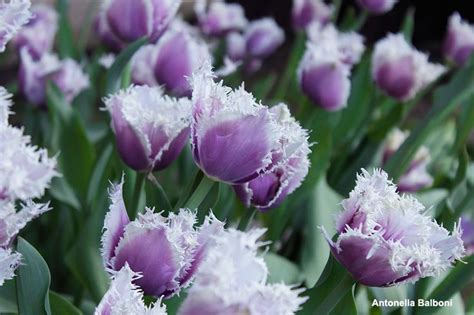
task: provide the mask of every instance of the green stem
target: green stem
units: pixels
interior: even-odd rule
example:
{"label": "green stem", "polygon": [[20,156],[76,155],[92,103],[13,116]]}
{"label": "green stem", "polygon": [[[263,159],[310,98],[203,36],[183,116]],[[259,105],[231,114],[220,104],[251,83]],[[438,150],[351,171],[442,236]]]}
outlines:
{"label": "green stem", "polygon": [[243,217],[241,219],[238,226],[238,230],[245,231],[249,228],[252,221],[255,216],[257,211],[256,208],[251,208],[253,209],[246,209],[246,210]]}
{"label": "green stem", "polygon": [[164,202],[167,210],[171,210],[172,208],[171,204],[167,195],[162,186],[158,181],[156,177],[150,172],[148,175],[148,179],[153,183],[158,190],[159,196]]}
{"label": "green stem", "polygon": [[348,274],[346,274],[336,287],[328,294],[315,310],[313,314],[329,314],[337,305],[352,287],[354,285],[354,281],[352,277]]}
{"label": "green stem", "polygon": [[214,181],[205,176],[204,175],[201,181],[195,190],[184,205],[185,208],[193,209],[197,209],[204,200],[208,194],[211,190],[215,183]]}
{"label": "green stem", "polygon": [[367,11],[363,11],[358,17],[356,21],[353,24],[351,28],[351,30],[355,31],[359,31],[364,25],[367,20],[369,15]]}
{"label": "green stem", "polygon": [[139,210],[138,208],[141,194],[144,188],[144,186],[146,174],[137,172],[134,189],[131,202],[129,207],[128,208],[128,213],[131,220],[135,219],[137,215]]}

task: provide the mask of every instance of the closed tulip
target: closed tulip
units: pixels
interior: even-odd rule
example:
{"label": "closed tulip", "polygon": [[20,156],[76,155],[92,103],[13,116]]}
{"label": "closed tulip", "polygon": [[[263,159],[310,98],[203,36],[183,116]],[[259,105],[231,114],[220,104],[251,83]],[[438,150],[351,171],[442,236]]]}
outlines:
{"label": "closed tulip", "polygon": [[474,50],[474,26],[463,20],[460,15],[456,11],[449,19],[449,23],[447,33],[445,38],[443,47],[443,51],[446,57],[454,62],[459,65],[463,65],[471,56]]}

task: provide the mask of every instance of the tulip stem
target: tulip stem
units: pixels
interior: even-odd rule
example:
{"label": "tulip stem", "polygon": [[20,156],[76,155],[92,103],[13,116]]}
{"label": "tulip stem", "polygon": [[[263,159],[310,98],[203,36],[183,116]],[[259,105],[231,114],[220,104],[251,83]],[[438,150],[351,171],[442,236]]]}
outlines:
{"label": "tulip stem", "polygon": [[135,219],[138,213],[139,209],[138,210],[140,199],[141,194],[144,188],[146,174],[144,173],[137,172],[136,176],[134,189],[133,193],[132,198],[128,212],[129,216],[132,220]]}
{"label": "tulip stem", "polygon": [[150,172],[148,175],[148,180],[150,180],[155,186],[157,188],[161,198],[164,202],[167,210],[171,210],[172,208],[171,204],[167,195],[162,186],[158,181],[156,177]]}
{"label": "tulip stem", "polygon": [[205,176],[204,175],[201,181],[195,190],[189,198],[185,204],[185,208],[193,209],[197,209],[199,207],[211,190],[215,183],[214,181]]}
{"label": "tulip stem", "polygon": [[240,221],[238,226],[238,230],[244,231],[248,230],[249,227],[255,216],[257,211],[256,208],[251,208],[253,209],[247,209],[244,214]]}

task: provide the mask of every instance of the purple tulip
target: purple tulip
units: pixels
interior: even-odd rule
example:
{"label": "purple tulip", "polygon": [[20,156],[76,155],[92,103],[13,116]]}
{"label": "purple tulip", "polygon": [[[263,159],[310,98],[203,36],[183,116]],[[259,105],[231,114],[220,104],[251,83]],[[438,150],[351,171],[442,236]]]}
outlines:
{"label": "purple tulip", "polygon": [[285,35],[283,31],[272,18],[263,18],[250,22],[245,32],[247,54],[255,58],[263,58],[267,57],[275,51],[285,40]]}
{"label": "purple tulip", "polygon": [[229,33],[226,37],[226,53],[229,58],[233,61],[235,62],[242,61],[245,59],[246,53],[246,44],[244,36],[240,33],[236,32],[231,32],[233,33]]}
{"label": "purple tulip", "polygon": [[0,53],[4,52],[6,45],[28,21],[31,17],[30,8],[31,4],[30,0],[13,0],[8,2],[2,1],[0,3]]}
{"label": "purple tulip", "polygon": [[130,43],[142,37],[146,36],[153,42],[159,38],[176,14],[181,4],[181,0],[105,0],[103,9],[106,15],[109,27],[115,36],[125,42]]}
{"label": "purple tulip", "polygon": [[213,75],[209,69],[203,69],[199,72],[194,74],[192,79],[193,87],[193,120],[191,126],[192,147],[195,161],[207,176],[213,179],[231,184],[238,184],[247,182],[269,171],[272,165],[272,156],[276,153],[281,151],[280,141],[283,137],[284,129],[279,126],[277,119],[266,107],[256,102],[252,95],[241,88],[234,90],[213,81]]}
{"label": "purple tulip", "polygon": [[156,47],[157,51],[157,57],[153,67],[156,81],[160,84],[164,86],[174,94],[178,96],[191,96],[191,88],[188,79],[202,64],[203,60],[207,60],[211,58],[209,49],[205,43],[199,37],[194,29],[184,22],[177,20],[170,26],[170,28],[158,42]]}
{"label": "purple tulip", "polygon": [[32,7],[33,17],[19,32],[14,39],[14,43],[19,50],[24,47],[26,47],[33,58],[38,59],[45,53],[51,51],[53,46],[58,26],[58,16],[55,10],[50,6],[40,4]]}
{"label": "purple tulip", "polygon": [[212,235],[218,234],[223,228],[223,224],[212,215],[208,216],[201,227],[195,229],[196,214],[188,209],[181,209],[178,214],[170,213],[167,218],[147,208],[145,213],[139,214],[137,219],[130,222],[122,197],[123,179],[120,184],[112,187],[110,194],[111,203],[109,211],[105,219],[102,240],[102,255],[106,269],[112,271],[118,271],[128,263],[131,270],[143,276],[133,282],[143,290],[146,295],[159,296],[163,295],[168,296],[178,293],[180,289],[188,284],[192,279],[198,267],[206,256],[207,244]]}
{"label": "purple tulip", "polygon": [[422,89],[435,80],[446,70],[442,65],[433,64],[428,61],[428,56],[416,50],[407,42],[402,34],[390,34],[377,43],[372,58],[372,75],[375,82],[386,94],[400,101],[406,101],[411,99]]}
{"label": "purple tulip", "polygon": [[444,43],[443,48],[443,52],[447,58],[455,62],[456,64],[461,65],[465,64],[472,54],[474,50],[474,26],[461,19],[460,15],[457,12],[450,16],[447,34]]}
{"label": "purple tulip", "polygon": [[191,104],[187,98],[177,99],[165,96],[159,87],[133,86],[126,90],[122,90],[106,99],[105,104],[112,117],[112,126],[116,137],[116,141],[119,153],[124,162],[134,170],[144,172],[162,170],[171,164],[178,156],[188,141],[190,132]]}
{"label": "purple tulip", "polygon": [[[431,186],[433,182],[432,176],[428,173],[427,169],[430,159],[430,155],[428,149],[423,145],[417,152],[412,160],[408,169],[399,179],[397,184],[399,192],[414,192]],[[410,133],[404,132],[398,129],[394,129],[389,135],[385,144],[382,164],[385,164],[392,155],[396,152],[406,139]]]}
{"label": "purple tulip", "polygon": [[299,187],[308,173],[309,165],[308,155],[310,151],[308,141],[308,134],[291,115],[286,105],[282,104],[271,108],[271,111],[277,118],[281,127],[286,130],[281,141],[283,148],[281,152],[284,155],[277,158],[281,161],[276,161],[271,171],[258,177],[247,183],[240,185],[234,187],[237,195],[247,207],[254,206],[263,211],[276,207],[290,194]]}
{"label": "purple tulip", "polygon": [[134,283],[143,276],[131,270],[128,264],[125,264],[118,272],[113,275],[109,290],[106,293],[97,307],[94,314],[99,315],[126,314],[134,314],[167,315],[166,306],[161,304],[161,298],[149,306],[145,305],[143,292]]}
{"label": "purple tulip", "polygon": [[120,51],[127,45],[115,35],[110,28],[105,11],[102,10],[97,16],[95,22],[94,27],[97,34],[100,40],[109,48],[116,52]]}
{"label": "purple tulip", "polygon": [[227,3],[218,1],[210,3],[208,10],[205,12],[198,13],[198,18],[200,27],[203,33],[210,36],[222,36],[232,31],[238,31],[244,29],[248,22],[245,16],[244,10],[240,4],[232,3]]}
{"label": "purple tulip", "polygon": [[193,286],[188,290],[188,294],[178,311],[177,315],[238,315],[242,314],[257,315],[271,315],[280,314],[291,315],[296,313],[300,307],[307,299],[298,295],[304,291],[284,284],[267,284],[268,270],[264,260],[257,252],[258,248],[264,244],[257,241],[265,231],[261,229],[245,232],[229,229],[214,237],[212,246],[210,246],[208,254],[197,273]]}
{"label": "purple tulip", "polygon": [[326,4],[323,0],[293,0],[292,19],[293,24],[294,28],[299,29],[304,29],[309,26],[312,22],[317,21],[323,24],[329,23],[331,19],[334,10],[334,6]]}
{"label": "purple tulip", "polygon": [[462,235],[462,239],[464,243],[464,245],[466,249],[466,255],[470,255],[474,254],[474,224],[473,220],[466,216],[463,216],[461,220],[461,228],[463,232]]}
{"label": "purple tulip", "polygon": [[384,287],[407,282],[415,282],[421,278],[437,275],[451,267],[453,263],[463,257],[465,252],[459,226],[454,228],[454,232],[450,233],[430,217],[426,215],[424,206],[411,196],[397,194],[397,188],[388,178],[387,174],[380,170],[376,170],[371,174],[364,170],[358,175],[356,186],[347,199],[342,202],[343,211],[336,220],[337,235],[334,241],[326,234],[333,255],[352,275],[359,282],[367,286]]}
{"label": "purple tulip", "polygon": [[386,13],[392,9],[398,0],[357,0],[358,5],[362,8],[366,10],[370,13],[376,15],[378,15]]}
{"label": "purple tulip", "polygon": [[140,85],[157,86],[159,85],[155,78],[154,69],[153,65],[155,64],[157,57],[158,51],[156,45],[145,45],[140,48],[131,59],[131,79],[134,84]]}

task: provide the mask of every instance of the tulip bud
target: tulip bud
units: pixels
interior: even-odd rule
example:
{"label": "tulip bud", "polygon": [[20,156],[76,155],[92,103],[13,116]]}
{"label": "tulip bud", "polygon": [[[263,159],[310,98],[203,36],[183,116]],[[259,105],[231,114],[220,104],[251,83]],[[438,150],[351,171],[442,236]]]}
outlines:
{"label": "tulip bud", "polygon": [[[430,160],[430,155],[428,149],[423,145],[417,152],[412,160],[408,169],[399,179],[397,184],[399,192],[415,192],[424,188],[428,187],[433,183],[433,179],[427,170],[427,166]],[[400,147],[409,135],[409,132],[403,132],[398,129],[394,129],[389,135],[386,142],[383,155],[383,164],[385,164],[388,160]]]}
{"label": "tulip bud", "polygon": [[40,58],[43,54],[52,50],[58,25],[58,16],[55,10],[49,6],[40,4],[32,7],[33,18],[19,31],[14,40],[15,44],[19,50],[23,47],[27,48],[29,53],[36,59]]}
{"label": "tulip bud", "polygon": [[281,152],[274,154],[274,164],[271,171],[256,178],[245,184],[234,186],[237,195],[248,208],[251,204],[263,211],[276,207],[290,194],[299,187],[308,173],[309,165],[308,155],[310,151],[308,141],[308,134],[291,115],[286,105],[282,104],[269,109],[275,116],[281,128],[285,130],[280,141],[282,148]]}
{"label": "tulip bud", "polygon": [[147,36],[152,43],[159,38],[176,14],[181,4],[181,0],[105,0],[103,8],[110,28],[116,37],[127,43],[132,42],[142,37]]}
{"label": "tulip bud", "polygon": [[283,31],[276,23],[273,18],[266,17],[268,18],[263,18],[250,22],[245,32],[247,54],[255,58],[265,58],[274,52],[285,40],[285,35]]}
{"label": "tulip bud", "polygon": [[95,30],[100,40],[109,48],[117,52],[123,49],[127,45],[115,35],[110,28],[105,11],[102,10],[97,16],[94,25]]}
{"label": "tulip bud", "polygon": [[316,21],[322,24],[325,24],[330,22],[334,10],[334,6],[326,4],[323,0],[293,0],[292,19],[293,24],[294,28],[299,29],[304,29],[308,26],[313,22]]}
{"label": "tulip bud", "polygon": [[177,20],[171,26],[157,44],[157,57],[154,66],[154,72],[156,81],[178,96],[191,96],[191,88],[188,79],[202,64],[204,60],[209,60],[211,57],[208,46],[199,37],[194,29],[183,21]]}
{"label": "tulip bud", "polygon": [[137,279],[133,282],[140,287],[146,295],[159,296],[163,295],[168,296],[176,293],[190,282],[199,266],[206,255],[207,244],[211,236],[217,234],[223,228],[223,224],[216,219],[212,214],[206,218],[202,226],[196,230],[194,226],[196,219],[196,214],[189,209],[181,209],[178,214],[170,213],[167,218],[147,208],[145,213],[139,214],[137,219],[130,222],[122,197],[123,180],[119,185],[112,187],[110,194],[111,204],[104,223],[104,232],[102,238],[102,256],[107,270],[118,271],[128,263],[131,270],[142,275],[141,279]]}
{"label": "tulip bud", "polygon": [[456,12],[457,13],[452,14],[449,20],[448,31],[445,40],[444,39],[443,51],[446,57],[454,62],[459,65],[463,65],[470,57],[474,49],[474,26],[461,19],[460,15]]}
{"label": "tulip bud", "polygon": [[194,74],[192,79],[193,89],[193,120],[191,126],[192,147],[195,162],[208,177],[231,184],[245,183],[268,171],[272,163],[272,156],[274,152],[279,152],[281,147],[280,140],[284,131],[278,124],[275,116],[264,106],[256,102],[252,95],[241,88],[234,90],[213,81],[213,75],[208,64],[209,69],[204,69]]}
{"label": "tulip bud", "polygon": [[157,86],[159,85],[155,78],[153,66],[156,61],[158,51],[156,45],[145,45],[140,48],[131,59],[131,79],[134,84],[140,85]]}
{"label": "tulip bud", "polygon": [[461,237],[464,243],[465,249],[466,247],[466,255],[470,255],[474,254],[474,224],[473,220],[466,216],[461,217],[461,225],[462,235]]}
{"label": "tulip bud", "polygon": [[118,272],[113,275],[110,287],[95,310],[95,315],[135,314],[140,315],[140,314],[159,315],[167,315],[166,306],[161,304],[161,299],[158,300],[150,306],[146,306],[144,302],[144,293],[134,283],[143,276],[131,270],[128,264],[125,264]]}
{"label": "tulip bud", "polygon": [[4,52],[6,45],[28,21],[31,17],[30,8],[31,4],[30,0],[14,0],[6,2],[4,1],[0,2],[0,52]]}
{"label": "tulip bud", "polygon": [[235,62],[244,60],[244,59],[246,55],[246,44],[244,36],[240,33],[236,32],[231,32],[233,33],[229,33],[226,37],[226,53],[229,58],[233,61],[235,61]]}
{"label": "tulip bud", "polygon": [[364,170],[357,177],[356,187],[342,203],[344,210],[336,220],[337,235],[334,242],[325,234],[333,255],[352,275],[361,284],[369,286],[382,287],[409,282],[415,282],[421,278],[437,275],[451,267],[453,263],[464,255],[464,249],[460,229],[455,225],[454,230],[451,234],[446,229],[439,225],[426,214],[424,206],[411,196],[397,194],[397,188],[388,178],[387,174],[380,170],[376,170],[371,174]]}
{"label": "tulip bud", "polygon": [[418,51],[407,42],[402,34],[390,34],[377,43],[372,58],[372,76],[379,88],[383,90],[388,95],[400,101],[406,101],[412,99],[417,93],[444,73],[445,69],[442,65],[429,63],[427,55]]}
{"label": "tulip bud", "polygon": [[216,236],[206,258],[197,273],[193,286],[189,289],[188,294],[178,311],[178,315],[219,314],[234,315],[244,314],[255,315],[294,314],[307,299],[298,296],[303,290],[295,290],[284,284],[266,284],[268,270],[262,257],[258,257],[257,250],[262,244],[256,241],[266,230],[252,230],[247,233],[231,229]]}
{"label": "tulip bud", "polygon": [[376,15],[380,15],[386,13],[392,9],[398,0],[357,0],[357,4],[362,8],[366,10],[370,13]]}
{"label": "tulip bud", "polygon": [[165,96],[159,87],[134,86],[114,94],[105,100],[105,104],[112,117],[112,127],[116,136],[116,142],[120,156],[128,166],[137,171],[155,171],[164,169],[168,166],[177,158],[187,142],[189,137],[189,128],[191,116],[191,102],[185,98],[177,99]]}
{"label": "tulip bud", "polygon": [[227,3],[218,1],[216,2],[211,2],[207,11],[208,12],[202,12],[202,14],[198,14],[199,25],[203,33],[210,36],[222,36],[232,31],[243,30],[248,22],[245,16],[244,10],[240,4],[232,3]]}

